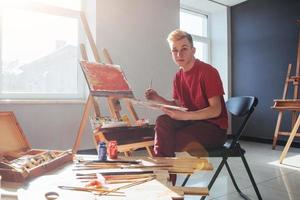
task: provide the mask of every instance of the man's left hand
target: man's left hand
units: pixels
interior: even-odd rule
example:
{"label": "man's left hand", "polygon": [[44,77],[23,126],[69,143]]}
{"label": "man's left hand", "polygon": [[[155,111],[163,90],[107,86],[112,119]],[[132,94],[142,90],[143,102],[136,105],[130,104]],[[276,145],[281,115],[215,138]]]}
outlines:
{"label": "man's left hand", "polygon": [[162,107],[161,110],[166,114],[172,118],[178,120],[188,120],[187,117],[187,113],[189,112],[183,111],[172,109],[167,109],[169,108]]}

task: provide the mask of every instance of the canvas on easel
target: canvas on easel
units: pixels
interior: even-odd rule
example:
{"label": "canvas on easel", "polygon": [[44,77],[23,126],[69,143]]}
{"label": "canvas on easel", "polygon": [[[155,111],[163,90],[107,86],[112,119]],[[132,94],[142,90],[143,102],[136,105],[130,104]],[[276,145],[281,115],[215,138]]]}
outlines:
{"label": "canvas on easel", "polygon": [[120,97],[134,98],[134,96],[127,80],[120,66],[111,64],[106,64],[93,62],[81,61],[80,64],[83,72],[88,84],[91,94],[96,96],[103,97],[111,96]]}

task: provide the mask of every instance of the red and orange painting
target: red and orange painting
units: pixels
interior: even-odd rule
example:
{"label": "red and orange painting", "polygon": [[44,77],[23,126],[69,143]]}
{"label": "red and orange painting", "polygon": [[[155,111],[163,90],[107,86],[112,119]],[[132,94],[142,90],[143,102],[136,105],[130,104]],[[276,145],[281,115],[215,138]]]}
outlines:
{"label": "red and orange painting", "polygon": [[[106,93],[107,94],[131,94],[132,96],[132,92],[128,83],[121,68],[117,65],[107,64],[98,63],[82,61],[81,64],[84,73],[88,83],[90,89],[92,93],[96,93],[100,95],[100,96],[105,96]],[[127,96],[129,95],[124,95]]]}

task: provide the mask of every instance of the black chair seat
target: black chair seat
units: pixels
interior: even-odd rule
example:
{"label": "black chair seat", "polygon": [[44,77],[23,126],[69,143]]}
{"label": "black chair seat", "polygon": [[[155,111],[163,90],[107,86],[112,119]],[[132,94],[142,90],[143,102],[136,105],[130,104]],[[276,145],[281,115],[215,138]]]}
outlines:
{"label": "black chair seat", "polygon": [[225,156],[232,157],[240,157],[240,153],[245,154],[246,151],[239,146],[233,147],[235,148],[230,148],[230,143],[225,143],[222,147],[215,149],[208,150],[208,153],[209,157],[221,157]]}

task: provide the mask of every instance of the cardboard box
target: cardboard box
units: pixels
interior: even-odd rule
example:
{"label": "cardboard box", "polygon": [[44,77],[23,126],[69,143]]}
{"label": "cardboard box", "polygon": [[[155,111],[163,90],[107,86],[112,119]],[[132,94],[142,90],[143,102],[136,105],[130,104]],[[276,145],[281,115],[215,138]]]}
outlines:
{"label": "cardboard box", "polygon": [[2,181],[23,182],[30,178],[37,177],[45,173],[58,168],[60,166],[68,162],[72,161],[72,156],[71,151],[48,150],[40,149],[32,149],[25,136],[13,113],[14,112],[0,112],[0,174],[2,177]]}

